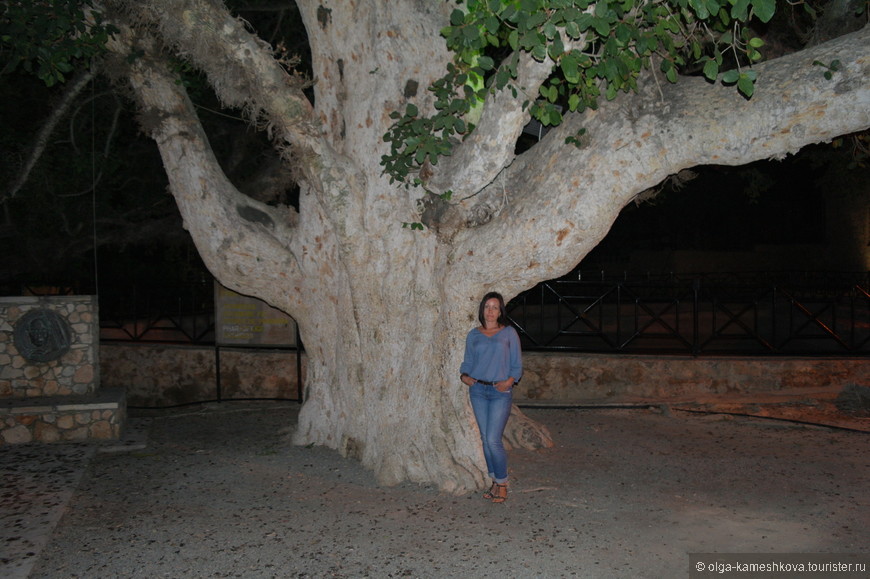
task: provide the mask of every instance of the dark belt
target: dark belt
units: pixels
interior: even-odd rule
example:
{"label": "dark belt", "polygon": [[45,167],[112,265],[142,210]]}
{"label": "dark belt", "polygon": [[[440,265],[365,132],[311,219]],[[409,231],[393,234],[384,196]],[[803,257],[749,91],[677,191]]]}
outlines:
{"label": "dark belt", "polygon": [[480,380],[475,379],[475,382],[485,385],[495,386],[496,382],[492,382]]}

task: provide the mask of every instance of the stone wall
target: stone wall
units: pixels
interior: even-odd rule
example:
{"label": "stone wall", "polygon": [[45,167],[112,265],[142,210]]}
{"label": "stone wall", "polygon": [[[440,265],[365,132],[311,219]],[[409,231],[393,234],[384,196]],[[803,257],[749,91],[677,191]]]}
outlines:
{"label": "stone wall", "polygon": [[80,397],[49,397],[26,400],[8,400],[0,403],[0,445],[34,442],[81,442],[93,440],[118,440],[126,420],[126,407],[123,389],[105,389],[97,393]]}
{"label": "stone wall", "polygon": [[119,438],[126,418],[126,408],[123,389],[100,389],[99,321],[96,296],[0,297],[0,445],[34,442],[77,442]]}
{"label": "stone wall", "polygon": [[706,358],[546,353],[525,353],[524,358],[525,375],[513,394],[518,401],[530,403],[583,404],[632,402],[649,400],[664,403],[692,401],[714,398],[740,398],[747,395],[776,394],[794,394],[809,397],[830,395],[853,385],[870,386],[870,358],[710,357]]}
{"label": "stone wall", "polygon": [[[714,397],[736,398],[745,395],[769,393],[799,393],[807,396],[841,390],[850,385],[867,385],[870,378],[870,360],[863,358],[707,358],[538,353],[525,352],[524,357],[525,376],[515,390],[515,400],[521,404],[614,404],[644,400],[663,403],[693,401]],[[103,380],[109,385],[126,388],[129,405],[158,407],[217,399],[214,348],[118,344],[103,344],[101,361]],[[221,399],[248,398],[274,398],[297,399],[296,351],[265,351],[253,349],[221,350]],[[304,383],[305,357],[301,356]]]}
{"label": "stone wall", "polygon": [[220,376],[216,371],[218,357],[214,347],[116,343],[104,343],[101,349],[101,374],[105,385],[125,388],[129,405],[141,407],[165,407],[205,401],[253,398],[298,400],[297,359],[295,350],[282,350],[222,347],[219,352]]}
{"label": "stone wall", "polygon": [[[43,297],[0,297],[0,398],[30,398],[34,397],[82,395],[95,392],[99,385],[98,349],[99,323],[95,296],[47,296]],[[29,351],[21,352],[22,347]]]}

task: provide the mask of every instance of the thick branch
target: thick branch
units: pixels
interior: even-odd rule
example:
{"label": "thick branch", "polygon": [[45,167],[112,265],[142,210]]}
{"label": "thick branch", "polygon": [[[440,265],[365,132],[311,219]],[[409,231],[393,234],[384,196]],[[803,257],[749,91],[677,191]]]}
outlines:
{"label": "thick branch", "polygon": [[[807,145],[870,127],[870,27],[837,40],[756,66],[759,78],[752,100],[743,99],[733,87],[722,87],[698,78],[684,78],[677,84],[663,87],[664,101],[629,94],[581,117],[576,114],[515,162],[490,187],[489,199],[504,198],[504,202],[486,225],[456,235],[456,260],[494,260],[508,273],[504,285],[521,289],[540,279],[555,277],[572,268],[604,236],[621,208],[639,193],[683,169],[704,164],[744,164],[761,159],[780,158]],[[582,128],[586,129],[588,141],[580,148],[563,144],[566,137]],[[842,64],[831,80],[824,79],[825,69],[813,65],[814,60],[827,63],[837,59]],[[486,271],[485,267],[474,264],[463,271]],[[462,208],[471,219],[474,208]]]}
{"label": "thick branch", "polygon": [[270,127],[279,137],[295,146],[310,150],[319,150],[319,125],[311,119],[312,106],[301,90],[305,84],[301,79],[287,72],[274,57],[270,47],[255,35],[246,30],[242,21],[232,16],[221,2],[206,0],[149,0],[145,2],[118,0],[108,0],[123,7],[137,19],[157,27],[161,39],[184,56],[192,60],[208,77],[211,84],[226,106],[242,108],[255,120],[261,113],[268,117]]}
{"label": "thick branch", "polygon": [[534,100],[541,85],[551,73],[553,62],[548,59],[542,62],[535,61],[528,53],[522,53],[519,58],[518,77],[515,84],[520,94],[514,97],[510,87],[490,94],[487,99],[478,125],[475,130],[461,145],[457,146],[451,156],[440,159],[433,176],[427,183],[427,189],[441,193],[451,188],[455,198],[462,199],[474,194],[487,184],[506,166],[513,160],[516,141],[530,118],[529,111],[521,106],[524,101]]}
{"label": "thick branch", "polygon": [[[144,55],[130,64],[126,75],[138,101],[142,123],[156,141],[185,226],[189,230],[206,265],[226,286],[245,294],[255,293],[270,303],[292,314],[301,302],[302,273],[290,250],[296,229],[289,225],[296,219],[292,208],[274,208],[250,199],[237,191],[221,170],[184,88],[164,65],[154,44],[145,37],[139,37],[136,43],[138,49],[144,49]],[[133,43],[131,30],[124,27],[108,47],[119,55],[129,54]]]}
{"label": "thick branch", "polygon": [[[524,126],[531,120],[528,110],[522,103],[534,101],[537,97],[541,86],[551,74],[555,63],[549,58],[539,62],[526,52],[520,52],[517,68],[517,79],[506,88],[489,94],[486,100],[479,124],[472,133],[454,151],[452,155],[441,159],[432,177],[427,183],[427,189],[439,193],[452,189],[454,199],[464,199],[478,192],[488,184],[506,167],[513,161],[517,142]],[[573,41],[563,34],[562,39],[567,53],[575,46],[582,46],[586,40]],[[514,96],[514,88],[519,93]]]}
{"label": "thick branch", "polygon": [[[190,59],[207,75],[212,86],[225,105],[244,109],[250,117],[277,139],[291,145],[286,158],[299,160],[298,169],[316,193],[324,193],[323,201],[328,205],[333,218],[342,219],[341,203],[335,201],[348,193],[342,186],[335,190],[336,184],[354,180],[354,172],[346,159],[342,159],[324,140],[320,121],[314,117],[313,108],[302,90],[306,84],[300,77],[287,72],[275,58],[269,45],[246,29],[243,21],[233,17],[222,3],[209,0],[150,0],[146,2],[116,0],[139,18],[157,27],[162,40]],[[344,179],[336,179],[339,173],[343,174]]]}

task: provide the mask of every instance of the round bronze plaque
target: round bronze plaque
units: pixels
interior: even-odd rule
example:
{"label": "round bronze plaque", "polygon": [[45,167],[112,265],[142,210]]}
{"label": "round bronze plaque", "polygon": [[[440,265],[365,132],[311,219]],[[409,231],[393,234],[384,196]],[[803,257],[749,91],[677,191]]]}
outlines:
{"label": "round bronze plaque", "polygon": [[15,347],[24,358],[32,362],[48,362],[59,358],[70,349],[72,332],[68,323],[58,312],[43,308],[30,311],[24,314],[15,324],[13,337]]}

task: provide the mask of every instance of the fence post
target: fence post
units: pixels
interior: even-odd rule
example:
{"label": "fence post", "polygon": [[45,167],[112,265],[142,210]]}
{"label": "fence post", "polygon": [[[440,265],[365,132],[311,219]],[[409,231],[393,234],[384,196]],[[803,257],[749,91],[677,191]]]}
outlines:
{"label": "fence post", "polygon": [[216,340],[215,347],[215,393],[217,402],[222,402],[221,368],[220,349],[220,345]]}
{"label": "fence post", "polygon": [[700,294],[701,282],[700,278],[693,278],[693,329],[692,352],[693,356],[697,357],[700,353]]}
{"label": "fence post", "polygon": [[774,283],[771,294],[771,333],[770,342],[775,352],[777,348],[777,328],[778,324],[777,307],[777,293],[778,287]]}
{"label": "fence post", "polygon": [[[617,281],[616,284],[616,337],[617,352],[622,349],[622,338],[621,334],[622,320],[622,286],[621,282]],[[603,274],[602,276],[602,282],[603,280]]]}

